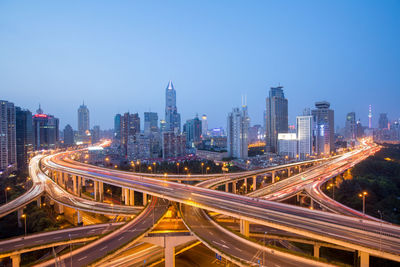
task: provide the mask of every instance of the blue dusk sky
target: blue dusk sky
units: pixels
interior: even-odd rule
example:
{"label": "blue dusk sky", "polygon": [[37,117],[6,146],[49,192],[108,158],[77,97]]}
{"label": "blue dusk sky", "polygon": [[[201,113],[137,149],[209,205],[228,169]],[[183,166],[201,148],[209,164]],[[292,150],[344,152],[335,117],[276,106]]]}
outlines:
{"label": "blue dusk sky", "polygon": [[139,112],[142,119],[145,111],[155,111],[164,119],[165,89],[169,80],[173,81],[177,94],[177,105],[183,122],[197,114],[207,114],[210,127],[226,126],[226,117],[233,107],[241,106],[241,95],[247,94],[247,102],[252,124],[261,124],[269,87],[281,84],[289,101],[289,122],[293,123],[305,107],[313,107],[315,101],[327,100],[335,111],[335,125],[343,126],[346,113],[354,110],[363,123],[367,124],[368,105],[372,103],[375,126],[379,113],[387,112],[390,119],[400,119],[400,1],[339,1],[90,1],[5,1],[0,1],[0,99],[12,101],[17,105],[35,112],[40,102],[44,111],[60,118],[61,130],[67,123],[77,129],[77,109],[84,99],[91,113],[91,126],[98,124],[103,128],[113,128],[113,118],[116,113]]}

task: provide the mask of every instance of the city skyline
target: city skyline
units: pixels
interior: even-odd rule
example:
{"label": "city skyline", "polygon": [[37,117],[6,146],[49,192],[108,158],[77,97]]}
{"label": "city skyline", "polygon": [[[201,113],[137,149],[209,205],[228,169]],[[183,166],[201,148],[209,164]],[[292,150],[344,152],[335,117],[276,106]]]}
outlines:
{"label": "city skyline", "polygon": [[[91,112],[92,125],[100,125],[102,129],[112,128],[114,114],[128,111],[141,114],[149,110],[157,112],[162,118],[164,102],[162,95],[166,81],[173,80],[177,93],[177,101],[183,122],[197,114],[207,114],[209,128],[225,126],[225,116],[233,107],[240,104],[240,95],[247,94],[250,124],[261,124],[265,98],[270,87],[281,84],[289,101],[289,124],[295,124],[295,119],[306,107],[311,108],[316,101],[328,101],[336,112],[336,125],[343,127],[347,113],[354,112],[364,125],[368,125],[368,106],[372,103],[374,128],[381,113],[388,113],[389,119],[400,118],[396,100],[400,96],[398,71],[400,62],[398,27],[400,23],[398,16],[399,3],[387,2],[379,6],[371,2],[356,2],[348,3],[343,1],[335,4],[309,3],[257,3],[247,6],[231,3],[229,12],[225,12],[225,3],[206,3],[200,6],[189,3],[177,5],[163,4],[159,5],[123,3],[96,5],[90,2],[81,5],[78,13],[73,6],[54,3],[43,5],[8,3],[0,3],[0,32],[5,41],[1,43],[0,78],[2,85],[2,98],[34,112],[40,102],[46,112],[60,118],[60,129],[68,124],[77,126],[77,119],[71,108],[76,109],[84,99]],[[281,19],[282,9],[291,20]],[[172,19],[164,20],[166,12]],[[36,23],[26,23],[28,18]],[[52,95],[52,89],[60,92]],[[218,110],[214,109],[215,104],[220,106]],[[64,23],[65,19],[75,23]]]}

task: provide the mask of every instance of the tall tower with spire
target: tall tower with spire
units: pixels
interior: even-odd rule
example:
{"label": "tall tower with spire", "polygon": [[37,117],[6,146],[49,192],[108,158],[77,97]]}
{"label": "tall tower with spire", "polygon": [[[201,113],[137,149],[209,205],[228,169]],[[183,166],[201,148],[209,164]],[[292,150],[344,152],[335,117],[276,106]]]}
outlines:
{"label": "tall tower with spire", "polygon": [[180,115],[177,111],[176,100],[176,92],[173,85],[172,81],[169,81],[169,82],[166,89],[166,99],[165,116],[166,126],[165,130],[177,133],[180,133],[181,129],[181,120]]}
{"label": "tall tower with spire", "polygon": [[373,128],[372,127],[372,107],[373,106],[369,105],[369,112],[368,116],[369,124],[369,129]]}
{"label": "tall tower with spire", "polygon": [[86,132],[86,131],[90,129],[89,112],[88,108],[87,107],[84,103],[78,108],[78,132],[80,136],[84,136]]}

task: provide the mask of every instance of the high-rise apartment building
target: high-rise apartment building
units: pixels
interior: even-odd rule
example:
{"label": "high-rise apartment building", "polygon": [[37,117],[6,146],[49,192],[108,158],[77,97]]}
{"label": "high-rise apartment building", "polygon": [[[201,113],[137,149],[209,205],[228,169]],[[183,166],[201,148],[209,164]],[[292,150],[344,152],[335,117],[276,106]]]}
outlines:
{"label": "high-rise apartment building", "polygon": [[58,143],[59,139],[59,119],[54,117],[53,115],[44,114],[42,110],[39,105],[39,109],[37,110],[37,114],[33,115],[33,125],[34,139],[35,143],[34,147],[36,150],[47,149],[52,149],[56,147]]}
{"label": "high-rise apartment building", "polygon": [[89,111],[89,110],[85,104],[83,103],[78,109],[78,134],[79,136],[83,136],[87,134],[87,130],[88,132],[90,130]]}
{"label": "high-rise apartment building", "polygon": [[186,135],[176,134],[173,132],[163,132],[162,135],[162,155],[163,159],[171,158],[175,158],[185,156],[186,152]]}
{"label": "high-rise apartment building", "polygon": [[17,163],[18,169],[23,171],[27,170],[28,162],[29,158],[29,154],[33,149],[33,134],[32,113],[28,110],[24,110],[19,107],[16,107],[16,145]]}
{"label": "high-rise apartment building", "polygon": [[298,141],[296,133],[279,133],[278,136],[278,154],[282,156],[287,156],[290,158],[297,158],[298,152]]}
{"label": "high-rise apartment building", "polygon": [[314,152],[319,155],[322,154],[326,154],[331,152],[335,150],[334,143],[334,111],[330,107],[330,103],[326,101],[315,102],[316,109],[312,110],[312,114],[313,118],[315,142],[314,148]]}
{"label": "high-rise apartment building", "polygon": [[270,87],[269,95],[266,100],[266,126],[265,130],[266,138],[266,148],[268,152],[277,152],[277,147],[278,133],[288,133],[288,101],[285,97],[282,86],[277,87]]}
{"label": "high-rise apartment building", "polygon": [[91,140],[92,144],[95,144],[99,142],[100,140],[100,127],[99,125],[95,125],[91,131]]}
{"label": "high-rise apartment building", "polygon": [[204,137],[208,135],[208,124],[207,117],[204,113],[201,118],[201,124],[202,132],[202,136]]}
{"label": "high-rise apartment building", "polygon": [[72,125],[67,124],[64,129],[63,131],[64,137],[64,146],[73,146],[75,144],[74,139],[74,132],[72,127],[70,126]]}
{"label": "high-rise apartment building", "polygon": [[298,152],[299,158],[303,160],[307,158],[309,156],[313,154],[313,117],[309,115],[304,115],[302,116],[297,116],[296,119],[297,140],[298,142]]}
{"label": "high-rise apartment building", "polygon": [[17,164],[16,141],[16,127],[15,108],[13,103],[8,101],[0,100],[0,172],[7,171],[15,170]]}
{"label": "high-rise apartment building", "polygon": [[114,137],[115,139],[120,141],[121,139],[121,114],[116,114],[114,118]]}
{"label": "high-rise apartment building", "polygon": [[177,111],[176,100],[176,92],[172,83],[172,81],[170,81],[166,89],[166,102],[165,113],[166,131],[171,131],[177,134],[181,133],[181,119],[180,115]]}
{"label": "high-rise apartment building", "polygon": [[147,136],[148,135],[151,133],[155,133],[159,132],[158,125],[158,114],[155,112],[144,112],[144,132]]}
{"label": "high-rise apartment building", "polygon": [[128,152],[127,148],[128,144],[128,141],[131,135],[134,139],[136,135],[136,134],[140,133],[140,119],[138,113],[132,114],[128,112],[121,116],[121,127],[120,125],[121,133],[121,141],[125,157],[126,156],[128,156]]}
{"label": "high-rise apartment building", "polygon": [[387,113],[381,113],[379,117],[379,119],[378,123],[379,129],[388,129],[388,120]]}
{"label": "high-rise apartment building", "polygon": [[356,125],[356,117],[355,112],[351,112],[347,114],[345,124],[345,138],[348,140],[355,140],[357,136]]}
{"label": "high-rise apartment building", "polygon": [[202,126],[202,122],[197,116],[193,119],[189,120],[188,119],[184,125],[183,133],[187,134],[186,135],[186,139],[187,147],[192,148],[198,146],[201,142]]}
{"label": "high-rise apartment building", "polygon": [[227,143],[228,154],[230,158],[231,157],[244,159],[248,157],[248,137],[249,119],[247,111],[247,106],[243,105],[241,110],[238,108],[234,108],[232,112],[228,114],[227,123],[227,136],[228,134]]}

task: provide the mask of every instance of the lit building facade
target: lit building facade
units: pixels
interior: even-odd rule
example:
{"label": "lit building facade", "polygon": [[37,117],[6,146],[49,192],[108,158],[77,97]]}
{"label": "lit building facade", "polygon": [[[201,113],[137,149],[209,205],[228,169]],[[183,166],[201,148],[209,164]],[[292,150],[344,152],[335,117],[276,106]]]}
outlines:
{"label": "lit building facade", "polygon": [[90,129],[89,110],[85,104],[83,103],[78,109],[78,135],[83,136],[87,134],[87,130],[88,132]]}
{"label": "lit building facade", "polygon": [[314,134],[315,138],[314,151],[317,155],[328,154],[335,150],[334,141],[334,111],[330,107],[330,103],[326,101],[322,101],[320,102],[316,102],[315,105],[316,109],[313,109],[312,112],[314,128]]}
{"label": "lit building facade", "polygon": [[32,117],[32,113],[28,110],[24,110],[19,107],[16,107],[16,145],[17,163],[18,169],[23,171],[27,170],[28,163],[29,157],[29,153],[33,151],[33,138]]}
{"label": "lit building facade", "polygon": [[304,115],[306,116],[297,116],[296,119],[297,141],[298,139],[298,150],[299,158],[303,160],[307,158],[309,156],[313,154],[313,117],[309,115]]}
{"label": "lit building facade", "polygon": [[278,136],[278,154],[282,156],[287,156],[290,158],[296,158],[298,154],[298,142],[297,138],[296,133],[279,133]]}
{"label": "lit building facade", "polygon": [[0,100],[0,173],[6,172],[5,173],[16,169],[17,165],[16,140],[16,120],[15,107],[13,103],[8,101]]}
{"label": "lit building facade", "polygon": [[269,92],[269,96],[266,100],[266,126],[265,130],[266,140],[266,148],[268,152],[277,152],[277,147],[278,133],[288,133],[288,101],[285,97],[282,86],[277,87],[271,87]]}
{"label": "lit building facade", "polygon": [[249,119],[247,111],[247,106],[243,105],[241,110],[238,108],[234,108],[232,112],[228,114],[227,123],[227,148],[229,157],[244,159],[248,158],[248,137]]}
{"label": "lit building facade", "polygon": [[44,114],[42,110],[39,105],[39,109],[37,110],[37,114],[33,115],[33,125],[34,139],[35,143],[34,147],[36,150],[47,149],[54,149],[58,145],[59,137],[59,119],[54,117],[53,115]]}

